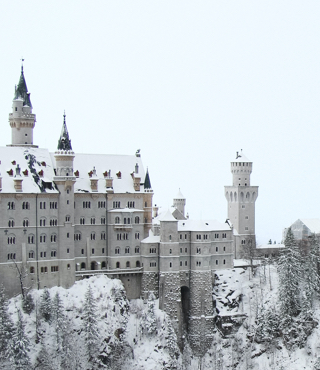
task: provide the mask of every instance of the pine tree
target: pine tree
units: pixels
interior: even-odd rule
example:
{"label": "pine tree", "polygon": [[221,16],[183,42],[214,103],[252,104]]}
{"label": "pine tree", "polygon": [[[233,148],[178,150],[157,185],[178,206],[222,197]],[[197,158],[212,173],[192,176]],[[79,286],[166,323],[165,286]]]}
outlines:
{"label": "pine tree", "polygon": [[278,260],[279,286],[280,316],[286,319],[285,321],[298,315],[300,311],[300,298],[299,300],[300,292],[299,285],[302,279],[302,273],[300,253],[290,227],[289,229],[284,243],[286,248],[283,249]]}
{"label": "pine tree", "polygon": [[66,323],[65,325],[65,323],[66,319],[64,313],[64,308],[60,297],[58,292],[57,292],[54,298],[52,306],[53,310],[52,309],[53,313],[52,318],[53,319],[55,324],[56,344],[57,348],[56,348],[58,353],[61,354],[62,350],[62,343],[64,335],[66,335],[65,330]]}
{"label": "pine tree", "polygon": [[0,286],[0,362],[2,365],[11,357],[12,339],[14,330],[13,323],[9,315],[8,310],[8,301],[5,295],[3,286]]}
{"label": "pine tree", "polygon": [[98,358],[99,353],[100,337],[98,328],[97,311],[97,306],[93,296],[93,293],[90,285],[89,285],[85,295],[85,300],[83,310],[84,314],[83,319],[83,327],[85,344],[88,362],[92,368],[97,368],[99,363]]}
{"label": "pine tree", "polygon": [[149,296],[147,303],[147,309],[144,309],[141,319],[141,332],[149,335],[153,335],[156,332],[157,328],[157,324],[156,317],[154,311],[155,301],[154,303],[155,297],[152,293]]}
{"label": "pine tree", "polygon": [[25,326],[23,320],[21,311],[18,308],[18,319],[13,337],[13,346],[12,344],[14,366],[16,370],[28,370],[32,368],[28,352],[29,352],[30,343],[28,338],[25,333]]}
{"label": "pine tree", "polygon": [[46,287],[41,297],[40,308],[39,310],[41,315],[44,319],[45,321],[50,323],[51,322],[52,312],[52,304],[50,294],[47,288]]}
{"label": "pine tree", "polygon": [[23,298],[22,299],[22,308],[24,312],[30,315],[30,313],[34,310],[35,306],[33,299],[30,293],[29,293]]}
{"label": "pine tree", "polygon": [[319,252],[319,243],[314,233],[310,239],[310,250],[305,257],[304,266],[304,280],[305,300],[304,304],[307,304],[309,310],[313,309],[313,302],[315,297],[320,291],[320,278],[318,272],[318,265],[320,261]]}
{"label": "pine tree", "polygon": [[49,354],[44,343],[43,344],[42,342],[41,347],[36,360],[36,364],[35,369],[43,370],[57,370],[55,369],[54,369],[53,364],[52,358]]}

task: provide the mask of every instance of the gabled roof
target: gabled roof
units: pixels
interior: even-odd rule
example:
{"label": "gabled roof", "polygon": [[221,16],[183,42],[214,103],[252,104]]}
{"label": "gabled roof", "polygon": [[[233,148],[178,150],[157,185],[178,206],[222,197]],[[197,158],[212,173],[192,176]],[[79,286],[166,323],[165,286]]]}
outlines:
{"label": "gabled roof", "polygon": [[301,222],[309,229],[311,233],[316,233],[316,234],[320,233],[320,219],[314,218],[312,219],[300,219]]}
{"label": "gabled roof", "polygon": [[0,171],[2,179],[2,193],[16,193],[14,186],[14,180],[18,164],[21,170],[22,186],[22,193],[58,193],[54,186],[53,179],[55,175],[52,160],[49,151],[45,149],[25,147],[0,147]]}
{"label": "gabled roof", "polygon": [[[79,154],[75,153],[74,164],[73,168],[76,181],[74,188],[75,193],[81,193],[85,192],[92,193],[89,173],[95,168],[98,182],[98,193],[106,193],[106,186],[105,173],[108,172],[108,176],[113,179],[113,189],[115,193],[134,193],[138,194],[144,192],[143,184],[140,188],[140,191],[135,191],[132,173],[134,172],[136,164],[138,163],[139,171],[135,176],[144,179],[145,173],[141,159],[141,157],[137,157],[134,155],[121,155],[99,154]],[[55,167],[55,162],[54,153],[50,153]]]}

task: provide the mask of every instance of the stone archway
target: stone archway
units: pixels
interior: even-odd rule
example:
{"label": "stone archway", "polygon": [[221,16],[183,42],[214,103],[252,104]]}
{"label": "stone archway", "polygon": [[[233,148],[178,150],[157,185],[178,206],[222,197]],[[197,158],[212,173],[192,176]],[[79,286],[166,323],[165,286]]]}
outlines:
{"label": "stone archway", "polygon": [[98,264],[94,261],[91,262],[91,266],[90,270],[95,270],[97,265]]}

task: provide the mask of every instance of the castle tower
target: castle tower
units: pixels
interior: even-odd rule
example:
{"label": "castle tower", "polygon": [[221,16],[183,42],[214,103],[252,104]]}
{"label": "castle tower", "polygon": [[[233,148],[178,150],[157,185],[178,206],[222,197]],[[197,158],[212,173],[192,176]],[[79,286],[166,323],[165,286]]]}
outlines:
{"label": "castle tower", "polygon": [[143,185],[144,187],[144,192],[143,196],[144,200],[144,234],[146,238],[149,234],[149,230],[151,230],[152,224],[152,215],[153,207],[152,203],[153,201],[153,192],[150,179],[148,168],[147,169]]}
{"label": "castle tower", "polygon": [[255,202],[258,196],[258,186],[250,186],[250,176],[252,172],[252,162],[241,152],[236,152],[236,159],[231,162],[231,172],[233,176],[233,186],[225,186],[225,196],[228,202],[228,218],[233,227],[237,232],[235,242],[235,258],[241,258],[241,246],[247,245],[249,243],[255,243]]}
{"label": "castle tower", "polygon": [[181,192],[179,187],[179,191],[175,198],[173,200],[173,206],[178,209],[180,213],[181,213],[184,218],[185,216],[185,211],[186,199]]}
{"label": "castle tower", "polygon": [[[76,181],[76,177],[74,176],[73,163],[75,155],[72,148],[66,124],[66,115],[64,114],[63,124],[61,134],[58,143],[58,148],[54,155],[56,163],[54,182],[60,193],[58,212],[58,224],[64,226],[60,228],[59,237],[59,256],[61,260],[71,259],[75,259],[74,248],[74,185]],[[70,286],[74,283],[75,275],[75,263],[70,263],[71,268],[65,272],[65,276],[63,278],[68,286]]]}
{"label": "castle tower", "polygon": [[173,325],[179,338],[181,338],[181,302],[180,279],[180,268],[179,259],[180,261],[178,230],[178,221],[174,218],[169,209],[160,222],[160,234],[159,257],[159,271],[160,275],[159,284],[159,307],[170,315]]}
{"label": "castle tower", "polygon": [[38,147],[35,145],[33,145],[33,130],[35,125],[36,119],[36,115],[32,113],[32,106],[24,75],[23,66],[22,64],[20,79],[18,84],[15,88],[15,91],[12,108],[12,113],[9,114],[9,121],[12,132],[11,146],[19,146]]}

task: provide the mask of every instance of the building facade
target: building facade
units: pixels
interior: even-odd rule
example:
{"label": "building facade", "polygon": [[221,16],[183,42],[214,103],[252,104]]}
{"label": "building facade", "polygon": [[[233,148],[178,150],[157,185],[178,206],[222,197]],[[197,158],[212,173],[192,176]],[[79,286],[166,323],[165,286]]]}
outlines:
{"label": "building facade", "polygon": [[255,234],[254,215],[258,188],[249,185],[252,163],[241,154],[231,165],[233,176],[233,186],[225,188],[230,222],[222,223],[215,221],[192,221],[185,214],[186,199],[180,191],[174,199],[172,208],[159,215],[152,204],[153,194],[149,172],[144,170],[139,150],[133,155],[79,154],[73,151],[64,113],[62,128],[56,152],[52,153],[33,144],[33,132],[36,121],[22,67],[19,83],[15,91],[12,112],[8,115],[13,138],[10,145],[0,148],[0,278],[10,296],[21,293],[20,276],[26,289],[57,286],[70,287],[76,280],[97,274],[103,274],[121,279],[127,292],[128,298],[147,298],[152,293],[159,298],[160,307],[168,313],[172,319],[179,338],[187,331],[194,351],[201,354],[212,342],[214,323],[212,289],[216,270],[233,267],[233,260],[237,245]]}

